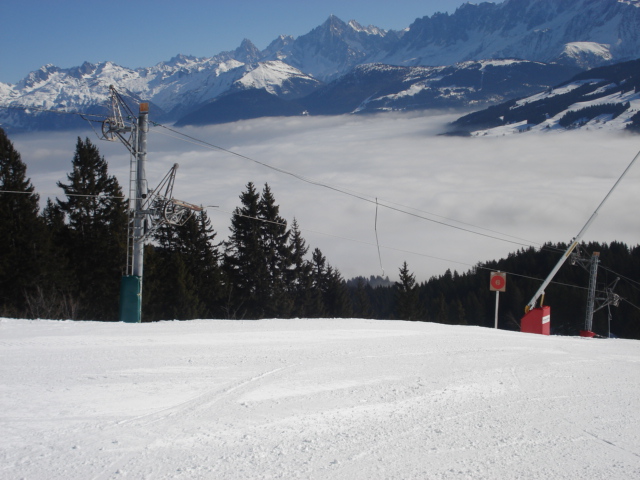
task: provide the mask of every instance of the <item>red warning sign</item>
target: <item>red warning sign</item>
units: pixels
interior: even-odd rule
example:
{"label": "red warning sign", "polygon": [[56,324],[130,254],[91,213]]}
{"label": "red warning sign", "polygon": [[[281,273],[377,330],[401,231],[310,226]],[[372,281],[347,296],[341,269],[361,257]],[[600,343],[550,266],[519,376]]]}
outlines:
{"label": "red warning sign", "polygon": [[490,290],[493,291],[506,292],[506,273],[500,272],[491,272],[490,283]]}

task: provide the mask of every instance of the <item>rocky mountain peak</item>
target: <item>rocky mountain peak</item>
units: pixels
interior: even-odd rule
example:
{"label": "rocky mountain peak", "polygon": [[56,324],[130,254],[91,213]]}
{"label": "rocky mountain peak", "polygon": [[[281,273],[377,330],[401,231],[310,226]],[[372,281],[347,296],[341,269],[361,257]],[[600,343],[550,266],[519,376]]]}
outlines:
{"label": "rocky mountain peak", "polygon": [[181,54],[181,53],[176,55],[166,62],[162,62],[162,64],[168,66],[173,67],[185,64],[196,60],[196,57],[189,55]]}
{"label": "rocky mountain peak", "polygon": [[251,63],[255,62],[259,60],[261,56],[261,52],[250,40],[245,38],[241,43],[241,44],[233,53],[236,60],[247,63]]}
{"label": "rocky mountain peak", "polygon": [[365,27],[360,24],[355,20],[350,20],[347,25],[357,32],[362,32],[370,35],[385,36],[387,32],[386,31],[372,25]]}

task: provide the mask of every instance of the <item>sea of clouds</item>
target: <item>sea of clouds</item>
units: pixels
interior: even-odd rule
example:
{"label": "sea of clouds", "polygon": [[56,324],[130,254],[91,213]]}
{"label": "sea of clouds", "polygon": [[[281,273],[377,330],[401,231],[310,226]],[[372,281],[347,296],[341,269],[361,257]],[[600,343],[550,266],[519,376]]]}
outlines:
{"label": "sea of clouds", "polygon": [[[295,216],[310,247],[319,248],[346,279],[358,275],[389,275],[393,280],[405,259],[420,282],[449,269],[462,272],[481,262],[499,258],[528,245],[539,247],[543,242],[568,242],[577,234],[640,149],[640,137],[620,133],[595,131],[513,135],[495,138],[464,138],[438,135],[459,115],[414,113],[361,116],[269,118],[178,131],[224,149],[203,147],[159,125],[151,128],[148,139],[147,174],[150,189],[156,186],[174,163],[180,164],[173,197],[208,207],[207,211],[220,241],[227,237],[231,214],[248,182],[260,188],[267,182],[271,187],[283,217],[291,222]],[[91,130],[80,132],[33,133],[10,136],[28,168],[27,173],[43,199],[62,195],[55,182],[66,182],[78,136],[90,138],[109,162],[110,173],[117,175],[125,193],[128,189],[129,151],[119,142],[100,141]],[[636,246],[640,240],[637,209],[640,199],[640,165],[634,166],[609,199],[584,239],[605,242],[617,240]],[[263,166],[257,161],[325,185],[315,185]]]}

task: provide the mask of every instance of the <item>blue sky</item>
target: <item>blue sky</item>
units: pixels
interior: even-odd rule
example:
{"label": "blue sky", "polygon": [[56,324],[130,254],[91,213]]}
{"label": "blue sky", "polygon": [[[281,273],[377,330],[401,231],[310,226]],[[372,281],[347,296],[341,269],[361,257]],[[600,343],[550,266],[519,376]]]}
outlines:
{"label": "blue sky", "polygon": [[3,0],[1,9],[3,20],[0,32],[0,82],[14,83],[46,63],[65,68],[81,65],[84,61],[95,62],[110,60],[120,65],[133,68],[153,65],[181,53],[203,57],[212,56],[222,51],[235,49],[246,37],[260,48],[264,48],[281,33],[299,37],[324,22],[331,13],[346,21],[353,19],[364,25],[373,25],[386,29],[400,29],[408,27],[415,19],[440,11],[453,13],[465,0],[303,0],[237,0],[233,1],[203,0],[114,0],[108,1],[82,0]]}

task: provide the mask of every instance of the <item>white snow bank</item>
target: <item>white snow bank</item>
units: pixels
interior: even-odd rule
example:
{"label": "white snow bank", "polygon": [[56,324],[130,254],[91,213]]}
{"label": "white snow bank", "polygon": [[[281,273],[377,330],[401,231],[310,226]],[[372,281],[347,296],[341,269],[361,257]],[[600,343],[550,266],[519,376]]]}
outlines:
{"label": "white snow bank", "polygon": [[563,53],[568,56],[577,58],[584,55],[591,55],[607,61],[611,60],[613,57],[610,51],[611,46],[607,44],[603,44],[594,42],[570,42],[565,45]]}
{"label": "white snow bank", "polygon": [[422,323],[362,320],[328,320],[200,321],[141,324],[9,320],[0,320],[0,429],[0,477],[39,479],[147,479],[180,478],[243,479],[269,478],[354,479],[462,478],[509,479],[640,478],[640,382],[640,342],[540,336],[471,327],[456,327]]}

